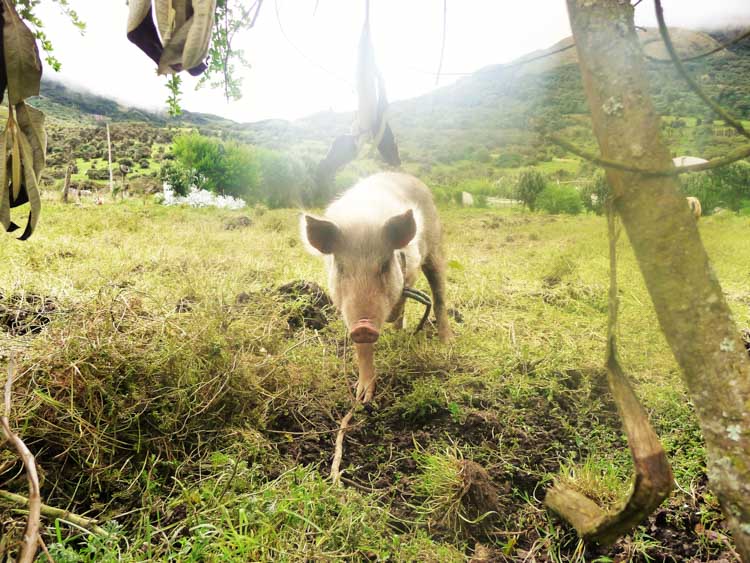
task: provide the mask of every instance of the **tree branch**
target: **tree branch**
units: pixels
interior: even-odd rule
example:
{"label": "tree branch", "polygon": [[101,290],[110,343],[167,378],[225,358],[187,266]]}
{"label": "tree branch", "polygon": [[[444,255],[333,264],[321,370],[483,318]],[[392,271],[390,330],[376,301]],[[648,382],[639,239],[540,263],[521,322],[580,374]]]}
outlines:
{"label": "tree branch", "polygon": [[737,148],[723,156],[712,159],[707,162],[690,165],[676,167],[666,170],[659,171],[640,168],[627,165],[627,164],[607,159],[589,152],[554,134],[541,134],[544,138],[573,154],[601,167],[653,177],[663,177],[704,171],[724,166],[750,156],[750,145]]}
{"label": "tree branch", "polygon": [[8,375],[5,386],[4,407],[4,414],[0,419],[4,438],[10,442],[23,462],[26,472],[29,489],[28,507],[29,511],[19,562],[24,563],[31,563],[35,558],[39,543],[39,535],[41,500],[39,481],[35,459],[21,438],[11,431],[9,420],[11,405],[11,392],[15,371],[14,360],[12,356],[8,365]]}
{"label": "tree branch", "polygon": [[[750,29],[744,33],[741,34],[730,41],[721,44],[717,47],[706,52],[693,56],[685,57],[678,59],[682,62],[692,62],[709,56],[726,49],[750,37]],[[673,59],[661,59],[647,55],[645,56],[649,61],[664,64],[673,64]]]}
{"label": "tree branch", "polygon": [[750,139],[750,133],[743,126],[740,121],[736,119],[723,109],[706,94],[688,72],[677,54],[673,44],[665,22],[661,0],[655,0],[655,9],[660,33],[671,60],[678,72],[683,78],[694,93],[708,106],[728,124],[736,130],[740,134]]}

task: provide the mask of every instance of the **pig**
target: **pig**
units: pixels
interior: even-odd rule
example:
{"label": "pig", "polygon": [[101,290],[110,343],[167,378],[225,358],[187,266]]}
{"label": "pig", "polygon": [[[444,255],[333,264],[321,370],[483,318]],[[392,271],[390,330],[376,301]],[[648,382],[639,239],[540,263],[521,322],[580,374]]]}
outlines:
{"label": "pig", "polygon": [[360,181],[329,205],[323,217],[301,214],[300,228],[302,241],[310,252],[323,257],[328,276],[328,287],[334,304],[341,314],[356,349],[359,375],[356,390],[356,399],[366,404],[372,399],[375,391],[374,348],[385,322],[393,322],[398,329],[404,326],[404,288],[413,286],[421,269],[430,285],[439,338],[444,343],[453,339],[445,302],[445,261],[443,257],[439,217],[430,190],[415,177],[401,173],[386,172],[373,175]]}

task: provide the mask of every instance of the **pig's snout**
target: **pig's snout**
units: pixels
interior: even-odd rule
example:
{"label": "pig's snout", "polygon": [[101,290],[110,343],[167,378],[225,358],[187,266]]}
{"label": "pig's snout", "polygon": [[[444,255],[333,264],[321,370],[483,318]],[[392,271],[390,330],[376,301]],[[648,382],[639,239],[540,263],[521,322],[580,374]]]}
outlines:
{"label": "pig's snout", "polygon": [[372,343],[376,342],[379,336],[379,332],[370,319],[359,319],[353,326],[350,333],[350,337],[355,343],[364,344]]}

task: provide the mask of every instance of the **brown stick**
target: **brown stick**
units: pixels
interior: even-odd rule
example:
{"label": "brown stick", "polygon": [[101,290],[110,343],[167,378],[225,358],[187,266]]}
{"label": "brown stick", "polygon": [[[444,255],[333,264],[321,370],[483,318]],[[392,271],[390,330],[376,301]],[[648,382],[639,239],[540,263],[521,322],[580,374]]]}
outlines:
{"label": "brown stick", "polygon": [[8,375],[5,386],[5,407],[4,414],[0,419],[4,437],[11,443],[22,460],[25,467],[29,486],[29,512],[20,556],[18,562],[23,563],[31,563],[35,558],[40,538],[39,534],[41,501],[39,481],[35,459],[21,438],[11,431],[9,420],[11,408],[11,392],[14,375],[14,360],[11,356],[8,367]]}
{"label": "brown stick", "polygon": [[331,467],[330,475],[334,484],[340,484],[341,476],[340,467],[343,455],[343,443],[345,434],[354,415],[355,407],[352,407],[346,415],[341,419],[339,430],[337,434],[335,445],[334,455]]}

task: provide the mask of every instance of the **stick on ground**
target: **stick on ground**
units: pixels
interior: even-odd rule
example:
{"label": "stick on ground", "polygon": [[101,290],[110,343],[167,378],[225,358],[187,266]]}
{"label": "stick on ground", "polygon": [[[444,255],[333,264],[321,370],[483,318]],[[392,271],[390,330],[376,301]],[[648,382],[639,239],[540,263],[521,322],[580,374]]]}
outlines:
{"label": "stick on ground", "polygon": [[20,555],[18,562],[23,563],[31,563],[35,558],[39,544],[39,534],[41,503],[39,480],[34,456],[27,447],[21,438],[11,431],[9,420],[11,408],[11,392],[15,369],[13,356],[11,357],[8,367],[8,375],[5,386],[4,409],[4,414],[0,419],[4,438],[11,443],[25,466],[29,488],[29,495],[28,502],[29,512]]}

